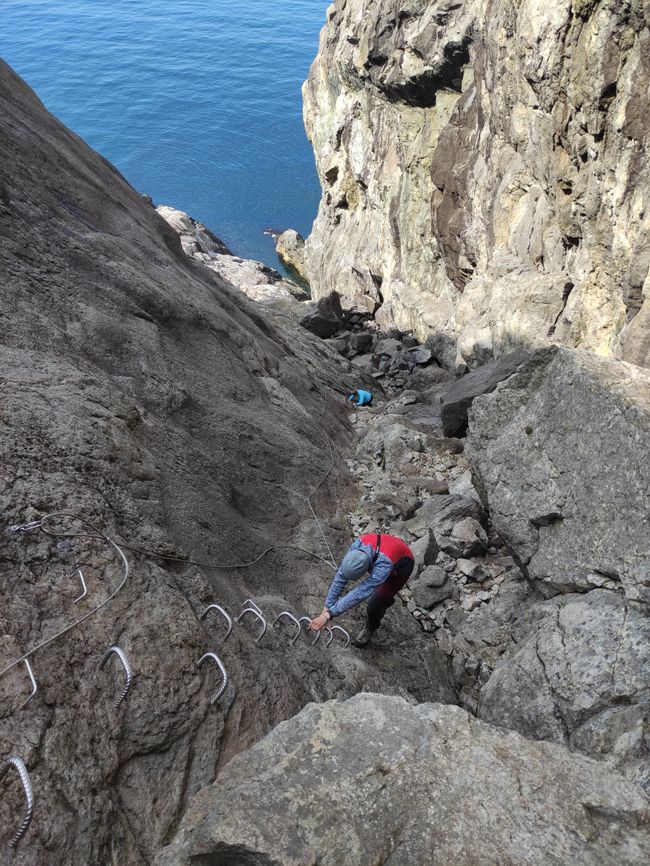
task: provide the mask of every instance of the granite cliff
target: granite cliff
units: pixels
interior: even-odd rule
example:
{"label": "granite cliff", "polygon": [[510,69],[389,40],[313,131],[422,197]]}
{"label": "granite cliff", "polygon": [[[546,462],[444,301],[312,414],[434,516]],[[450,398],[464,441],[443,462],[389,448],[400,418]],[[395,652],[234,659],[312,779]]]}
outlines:
{"label": "granite cliff", "polygon": [[[274,320],[218,275],[184,255],[179,236],[111,165],[53,118],[24,83],[5,64],[0,65],[0,229],[1,317],[0,504],[4,523],[0,537],[0,760],[21,755],[31,776],[35,800],[33,823],[13,854],[10,846],[25,803],[17,774],[0,766],[0,837],[2,863],[57,866],[98,863],[132,866],[149,863],[172,834],[191,796],[214,778],[220,767],[310,701],[349,696],[363,688],[425,699],[455,700],[443,655],[433,653],[407,611],[399,611],[394,626],[402,636],[383,660],[363,660],[337,642],[329,650],[303,639],[291,647],[292,631],[270,623],[281,610],[312,615],[319,609],[332,573],[329,555],[304,497],[308,495],[334,549],[347,545],[348,533],[340,515],[357,493],[338,451],[346,446],[348,422],[339,390],[352,385],[337,354],[280,312]],[[150,552],[127,551],[130,577],[110,604],[30,657],[38,691],[32,699],[27,667],[11,662],[90,612],[120,586],[124,569],[115,549],[74,514],[113,539]],[[257,644],[259,624],[250,613],[224,643],[225,623],[215,611],[200,618],[208,604],[218,602],[235,618],[248,597],[269,617],[269,633]],[[100,668],[104,652],[119,644],[134,671],[131,690],[118,709],[113,706],[125,683],[116,657]],[[207,651],[219,654],[230,681],[217,705],[210,703],[222,680],[217,669],[197,662]],[[23,533],[9,529],[52,512],[68,513]],[[89,594],[75,603],[82,592],[77,569],[84,573]]]}
{"label": "granite cliff", "polygon": [[376,314],[380,322],[431,337],[439,358],[450,368],[457,363],[476,364],[515,348],[555,342],[650,366],[649,318],[650,150],[649,145],[650,21],[644,0],[558,0],[552,3],[502,0],[338,0],[329,7],[317,57],[304,88],[304,121],[314,148],[323,191],[319,212],[305,250],[307,274],[316,297],[335,289]]}
{"label": "granite cliff", "polygon": [[[306,91],[306,116],[326,192],[304,256],[317,307],[271,270],[232,255],[209,230],[178,210],[151,207],[108,163],[49,115],[23,81],[0,63],[1,455],[0,760],[21,755],[35,791],[34,815],[25,836],[12,848],[25,803],[15,765],[0,764],[0,847],[19,866],[236,866],[452,863],[456,866],[645,863],[650,855],[648,473],[650,378],[648,351],[647,142],[648,28],[641,2],[461,3],[342,0],[332,7]],[[412,544],[417,569],[378,635],[365,650],[294,635],[289,620],[271,625],[278,613],[310,614],[319,610],[336,559],[362,530],[395,532]],[[376,405],[354,414],[341,395],[371,382]],[[476,365],[513,347],[518,351],[455,380],[449,368]],[[133,669],[127,696],[118,657],[104,654],[117,644]],[[215,602],[235,619],[248,601],[248,613],[228,634]],[[207,652],[216,653],[228,676],[199,662]],[[37,692],[20,657],[52,638],[30,656]],[[333,288],[359,305],[356,312],[342,310]],[[299,238],[289,237],[288,254],[304,255]],[[357,610],[342,623],[353,630],[363,615]],[[567,346],[523,351],[545,341]],[[262,636],[256,606],[269,618]]]}

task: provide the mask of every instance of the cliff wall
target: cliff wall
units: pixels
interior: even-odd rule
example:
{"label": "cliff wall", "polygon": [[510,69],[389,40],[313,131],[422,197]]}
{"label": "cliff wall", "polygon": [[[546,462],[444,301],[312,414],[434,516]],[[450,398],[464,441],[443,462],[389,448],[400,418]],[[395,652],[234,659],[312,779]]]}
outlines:
{"label": "cliff wall", "polygon": [[440,358],[450,367],[457,362],[478,363],[518,346],[558,342],[649,366],[650,166],[648,155],[650,55],[649,10],[642,0],[559,0],[551,4],[505,0],[339,0],[329,7],[318,54],[304,88],[305,124],[314,148],[324,195],[306,249],[307,276],[317,297],[334,289],[376,312],[379,322],[413,330],[422,338],[432,336]]}
{"label": "cliff wall", "polygon": [[[444,700],[454,699],[442,657],[429,647],[406,611],[398,611],[394,623],[404,637],[382,661],[364,661],[337,642],[329,650],[303,639],[290,647],[291,630],[270,625],[282,609],[312,615],[320,609],[332,572],[327,549],[303,497],[319,486],[311,501],[316,512],[338,525],[325,531],[336,555],[350,542],[345,525],[334,517],[355,493],[339,453],[349,436],[344,405],[335,391],[353,384],[326,345],[282,315],[273,321],[224,280],[183,253],[179,236],[112,167],[49,114],[25,84],[0,62],[0,512],[0,771],[11,754],[24,758],[36,796],[33,822],[14,853],[10,847],[26,802],[14,771],[0,779],[0,861],[18,866],[145,865],[173,833],[190,796],[214,779],[224,763],[309,702],[353,694],[363,688]],[[258,644],[259,624],[248,615],[224,643],[225,624],[214,612],[201,619],[207,605],[217,601],[235,617],[246,598],[253,598],[270,619],[268,633]],[[114,539],[150,553],[125,550],[131,570],[124,586],[107,606],[90,615],[120,584],[124,572],[114,549],[75,513]],[[125,651],[134,675],[127,699],[114,707],[125,681],[115,657],[100,669],[105,650],[116,643]],[[88,614],[87,620],[30,656],[38,690],[32,699],[26,667],[12,662]],[[222,680],[216,668],[197,664],[205,652],[218,652],[230,677],[218,703],[210,703]],[[8,528],[62,510],[67,513],[21,534]],[[89,594],[80,596],[79,567],[84,574]]]}

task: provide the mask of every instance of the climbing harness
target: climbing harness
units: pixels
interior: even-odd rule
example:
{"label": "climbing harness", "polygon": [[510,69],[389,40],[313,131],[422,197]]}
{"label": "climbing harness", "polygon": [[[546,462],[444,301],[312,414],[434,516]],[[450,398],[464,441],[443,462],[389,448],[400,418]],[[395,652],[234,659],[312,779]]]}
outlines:
{"label": "climbing harness", "polygon": [[0,763],[0,781],[4,776],[10,767],[14,767],[18,774],[24,791],[26,802],[25,812],[21,823],[9,844],[11,848],[15,848],[26,832],[32,820],[34,804],[34,796],[30,778],[24,762],[20,756],[10,756]]}
{"label": "climbing harness", "polygon": [[126,679],[123,691],[114,704],[116,709],[124,700],[131,686],[133,677],[133,673],[126,655],[122,649],[118,645],[113,645],[109,647],[104,655],[100,664],[100,671],[104,666],[112,654],[115,654],[119,660],[124,670]]}

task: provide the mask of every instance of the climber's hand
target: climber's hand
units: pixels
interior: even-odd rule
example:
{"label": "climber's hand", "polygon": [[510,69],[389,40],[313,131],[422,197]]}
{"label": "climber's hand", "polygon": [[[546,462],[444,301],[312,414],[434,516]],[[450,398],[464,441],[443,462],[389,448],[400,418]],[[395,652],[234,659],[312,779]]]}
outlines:
{"label": "climber's hand", "polygon": [[320,615],[311,620],[309,626],[310,630],[319,631],[328,623],[330,618],[327,613],[321,613]]}

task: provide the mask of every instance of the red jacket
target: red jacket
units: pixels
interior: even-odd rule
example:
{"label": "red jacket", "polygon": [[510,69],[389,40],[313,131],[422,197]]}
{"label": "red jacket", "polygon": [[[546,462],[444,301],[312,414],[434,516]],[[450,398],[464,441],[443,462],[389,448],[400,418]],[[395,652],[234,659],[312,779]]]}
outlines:
{"label": "red jacket", "polygon": [[[398,537],[381,533],[380,538],[379,551],[390,559],[394,564],[404,557],[414,558],[414,555],[406,543]],[[361,542],[371,546],[376,550],[377,542],[377,533],[368,533],[360,537]]]}

